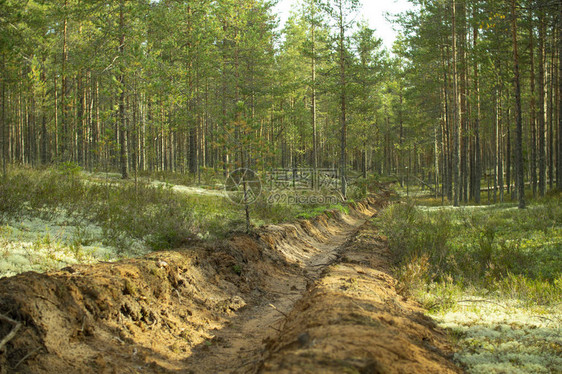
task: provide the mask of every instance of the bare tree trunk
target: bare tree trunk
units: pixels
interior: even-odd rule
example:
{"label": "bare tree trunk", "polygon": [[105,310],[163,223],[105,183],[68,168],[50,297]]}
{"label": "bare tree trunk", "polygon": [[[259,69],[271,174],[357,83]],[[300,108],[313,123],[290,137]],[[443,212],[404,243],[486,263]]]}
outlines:
{"label": "bare tree trunk", "polygon": [[466,23],[466,6],[465,1],[460,1],[460,31],[459,36],[460,46],[457,47],[457,55],[459,56],[460,70],[458,66],[457,69],[459,70],[460,88],[459,86],[460,106],[459,118],[461,131],[460,134],[460,152],[459,156],[460,168],[460,198],[462,202],[468,203],[468,132],[469,112],[467,100],[468,100],[468,87],[467,80],[468,75],[467,71],[468,67],[466,55],[466,40],[467,36]]}
{"label": "bare tree trunk", "polygon": [[538,153],[539,175],[538,188],[540,196],[544,196],[546,192],[546,157],[545,150],[546,146],[545,133],[545,107],[546,103],[545,96],[545,49],[544,45],[545,39],[545,23],[543,11],[540,11],[539,16],[539,107],[538,130],[538,140],[539,146]]}
{"label": "bare tree trunk", "polygon": [[341,109],[341,125],[340,146],[341,192],[343,197],[346,198],[347,194],[346,169],[347,160],[346,159],[347,137],[347,125],[346,110],[347,100],[346,83],[345,48],[345,30],[343,8],[341,1],[339,4],[339,58],[340,80],[341,89],[340,93]]}
{"label": "bare tree trunk", "polygon": [[[476,204],[480,204],[481,200],[481,187],[482,165],[480,143],[480,119],[481,115],[480,94],[480,87],[478,63],[475,60],[474,65],[474,89],[476,97],[476,112],[474,118],[474,135],[475,141],[474,148],[475,156],[474,179],[474,199]],[[476,49],[478,40],[478,27],[474,27],[473,32],[473,43],[474,49]],[[474,11],[476,17],[476,7]]]}
{"label": "bare tree trunk", "polygon": [[311,86],[311,103],[312,125],[313,154],[312,156],[313,160],[313,188],[317,188],[317,175],[318,161],[317,138],[317,121],[316,98],[316,51],[315,28],[315,4],[314,2],[310,5],[312,6],[311,29],[311,55],[312,53],[311,62],[311,77],[312,81]]}
{"label": "bare tree trunk", "polygon": [[[122,70],[119,79],[120,87],[121,91],[119,97],[119,110],[120,132],[120,138],[121,142],[120,147],[120,157],[121,175],[123,179],[128,179],[129,175],[128,139],[126,119],[125,96],[125,75]],[[121,0],[119,10],[119,53],[122,61],[124,57],[125,34],[124,15],[124,1]],[[122,65],[122,69],[126,68]]]}
{"label": "bare tree trunk", "polygon": [[443,153],[442,151],[443,159],[443,192],[442,203],[445,195],[449,201],[453,200],[453,195],[452,176],[453,172],[452,165],[451,128],[450,118],[451,120],[449,101],[450,94],[449,93],[449,75],[447,74],[448,68],[444,62],[449,60],[448,53],[446,55],[442,47],[442,65],[444,77],[443,78],[443,104],[442,139]]}
{"label": "bare tree trunk", "polygon": [[83,93],[83,86],[82,73],[78,72],[76,80],[76,95],[78,98],[78,102],[76,114],[76,158],[75,158],[78,164],[83,164],[84,159],[83,156],[83,139],[84,133],[83,135],[84,127],[83,129],[84,105],[85,99]]}
{"label": "bare tree trunk", "polygon": [[513,47],[514,89],[515,94],[516,126],[516,167],[517,171],[516,176],[518,192],[518,205],[519,209],[525,209],[524,181],[524,169],[523,160],[522,137],[523,133],[522,128],[522,120],[521,97],[519,65],[517,34],[517,17],[515,0],[511,0],[511,16]]}
{"label": "bare tree trunk", "polygon": [[503,178],[503,156],[502,147],[503,143],[502,140],[503,134],[501,117],[502,119],[502,108],[501,104],[502,90],[500,89],[497,99],[496,126],[496,167],[497,187],[499,190],[499,201],[503,203],[503,187],[504,183]]}
{"label": "bare tree trunk", "polygon": [[532,13],[531,12],[530,19],[529,41],[530,57],[530,89],[531,93],[530,104],[530,122],[531,144],[531,157],[530,174],[533,196],[536,196],[537,190],[537,175],[536,171],[537,167],[537,155],[536,110],[536,96],[535,83],[536,77],[535,77],[534,42],[534,29]]}
{"label": "bare tree trunk", "polygon": [[68,28],[67,11],[67,0],[64,0],[64,7],[63,34],[62,57],[62,76],[61,99],[61,137],[60,141],[61,155],[63,159],[69,159],[68,149],[70,141],[69,132],[69,109],[67,93],[68,93],[67,68],[68,55],[67,46],[67,32]]}
{"label": "bare tree trunk", "polygon": [[53,80],[54,90],[54,104],[55,108],[54,109],[54,126],[55,124],[54,133],[54,152],[53,152],[55,159],[58,159],[59,153],[59,114],[58,116],[59,108],[59,103],[57,83],[57,77],[55,76]]}
{"label": "bare tree trunk", "polygon": [[458,60],[456,24],[456,0],[452,0],[452,33],[453,75],[453,93],[454,97],[453,104],[453,165],[453,177],[454,189],[453,200],[454,198],[453,206],[460,206],[460,176],[460,164],[461,148],[460,144],[461,130],[461,122],[459,112],[461,106],[460,99],[460,91],[458,85],[458,68],[457,64]]}
{"label": "bare tree trunk", "polygon": [[[506,173],[506,192],[509,194],[511,187],[511,171],[512,165],[511,137],[510,123],[508,122],[506,125],[506,143],[507,141],[506,148],[506,154],[505,159],[506,165],[505,169]],[[508,119],[512,118],[508,111]]]}
{"label": "bare tree trunk", "polygon": [[557,102],[558,108],[558,132],[557,150],[558,148],[557,157],[557,189],[562,192],[562,4],[560,1],[558,5],[558,69],[559,67],[558,74]]}
{"label": "bare tree trunk", "polygon": [[438,125],[434,125],[434,129],[434,180],[435,198],[438,198],[439,176],[440,171],[439,164],[439,141],[438,137],[439,131]]}
{"label": "bare tree trunk", "polygon": [[95,83],[95,123],[93,127],[93,137],[92,142],[93,156],[93,163],[94,167],[98,166],[101,158],[103,157],[102,150],[103,149],[99,146],[100,142],[101,133],[100,114],[100,109],[99,86],[99,81],[96,76]]}
{"label": "bare tree trunk", "polygon": [[552,48],[550,70],[549,99],[548,122],[548,132],[549,136],[548,141],[548,159],[549,164],[548,171],[549,188],[552,189],[554,185],[554,154],[556,153],[554,143],[555,136],[554,133],[554,118],[555,114],[554,99],[556,88],[557,75],[558,71],[555,69],[556,61],[556,52],[555,48],[556,42],[556,27],[554,27],[552,34]]}
{"label": "bare tree trunk", "polygon": [[5,80],[6,80],[5,73],[6,75],[5,64],[5,55],[6,54],[2,53],[2,70],[1,75],[2,83],[1,87],[2,103],[2,110],[0,116],[0,122],[1,120],[0,129],[2,132],[1,136],[2,146],[1,153],[2,151],[2,167],[3,177],[6,177],[7,173],[8,150],[9,132],[5,114],[6,98]]}

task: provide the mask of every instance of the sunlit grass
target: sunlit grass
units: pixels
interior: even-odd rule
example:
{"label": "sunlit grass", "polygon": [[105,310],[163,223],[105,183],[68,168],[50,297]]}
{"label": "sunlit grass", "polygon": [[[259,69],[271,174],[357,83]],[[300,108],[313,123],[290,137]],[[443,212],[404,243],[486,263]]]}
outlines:
{"label": "sunlit grass", "polygon": [[531,202],[526,210],[518,210],[514,203],[455,208],[430,206],[418,207],[412,202],[398,204],[386,210],[378,220],[389,241],[391,249],[395,255],[396,273],[401,291],[416,298],[442,326],[448,328],[451,335],[457,342],[459,350],[454,358],[470,373],[545,373],[554,372],[561,367],[562,338],[562,205],[559,193]]}
{"label": "sunlit grass", "polygon": [[[54,168],[38,169],[11,166],[6,177],[0,179],[0,276],[10,275],[29,270],[42,271],[56,269],[73,263],[109,260],[139,255],[148,251],[179,248],[194,241],[226,238],[230,233],[246,231],[244,207],[233,203],[227,198],[220,183],[225,181],[221,171],[205,170],[201,176],[201,186],[198,177],[172,173],[161,173],[157,175],[139,175],[123,181],[118,173],[84,172],[75,164],[67,163]],[[301,218],[312,218],[327,209],[347,210],[346,206],[278,204],[269,204],[263,198],[250,206],[251,225],[253,229],[265,224],[275,224]]]}

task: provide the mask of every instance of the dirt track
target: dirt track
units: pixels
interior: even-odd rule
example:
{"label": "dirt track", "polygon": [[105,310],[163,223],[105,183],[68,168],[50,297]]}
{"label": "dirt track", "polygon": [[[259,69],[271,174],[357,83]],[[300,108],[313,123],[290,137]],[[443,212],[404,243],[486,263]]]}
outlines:
{"label": "dirt track", "polygon": [[[347,216],[337,212],[328,212],[313,220],[263,228],[254,236],[238,236],[224,242],[182,250],[152,254],[140,259],[86,266],[74,266],[52,274],[27,273],[0,280],[0,314],[24,324],[0,354],[0,373],[158,373],[353,372],[370,373],[415,372],[453,372],[458,371],[445,357],[451,353],[445,338],[415,304],[397,295],[389,271],[389,257],[384,240],[368,220],[385,202],[384,196],[355,206]],[[0,341],[14,326],[0,320]]]}

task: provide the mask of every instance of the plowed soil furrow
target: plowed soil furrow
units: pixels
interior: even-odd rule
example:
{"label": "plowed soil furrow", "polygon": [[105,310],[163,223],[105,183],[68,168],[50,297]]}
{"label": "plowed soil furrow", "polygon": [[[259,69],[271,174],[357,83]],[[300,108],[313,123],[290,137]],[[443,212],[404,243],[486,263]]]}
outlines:
{"label": "plowed soil furrow", "polygon": [[[435,372],[456,371],[446,358],[449,349],[443,336],[422,313],[416,305],[396,294],[393,281],[388,271],[388,254],[383,239],[376,234],[376,229],[366,222],[386,200],[385,195],[352,205],[348,216],[336,211],[327,212],[314,219],[262,228],[253,236],[239,235],[225,241],[176,251],[156,253],[139,259],[86,266],[75,266],[50,274],[25,273],[11,278],[0,279],[0,314],[22,323],[22,327],[0,352],[0,373],[175,373],[338,372],[415,372],[422,367]],[[0,339],[9,334],[13,326],[0,320]]]}
{"label": "plowed soil furrow", "polygon": [[255,372],[264,373],[455,373],[460,371],[451,362],[452,352],[446,337],[416,303],[397,294],[395,287],[395,281],[390,272],[390,256],[385,241],[371,222],[366,222],[341,249],[341,257],[338,262],[326,268],[321,277],[303,296],[288,315],[279,334],[268,342],[263,358],[255,368]]}
{"label": "plowed soil furrow", "polygon": [[287,277],[276,277],[274,287],[269,290],[267,297],[262,298],[257,305],[244,309],[236,316],[230,320],[225,328],[214,332],[214,338],[209,344],[199,347],[185,363],[192,373],[209,373],[213,372],[228,373],[235,373],[256,372],[256,366],[263,358],[266,342],[274,339],[278,335],[288,313],[293,309],[296,302],[301,299],[306,290],[319,278],[322,271],[337,260],[340,250],[347,240],[364,220],[358,219],[348,219],[346,224],[336,230],[326,243],[308,239],[303,243],[311,257],[304,256],[300,271],[294,273]]}

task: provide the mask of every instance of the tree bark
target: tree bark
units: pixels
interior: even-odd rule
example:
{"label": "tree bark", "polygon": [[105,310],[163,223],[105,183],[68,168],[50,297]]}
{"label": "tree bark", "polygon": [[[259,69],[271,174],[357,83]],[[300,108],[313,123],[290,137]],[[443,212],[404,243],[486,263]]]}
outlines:
{"label": "tree bark", "polygon": [[511,0],[511,17],[513,48],[513,59],[514,81],[516,128],[516,148],[515,152],[516,160],[516,174],[518,194],[518,205],[519,209],[525,209],[524,181],[524,169],[523,160],[522,137],[523,134],[522,127],[521,90],[520,85],[519,58],[518,53],[517,28],[517,16],[515,0]]}
{"label": "tree bark", "polygon": [[548,176],[549,188],[552,189],[554,181],[554,154],[556,153],[554,141],[555,137],[554,128],[554,120],[555,114],[554,99],[556,88],[557,74],[559,72],[555,69],[556,63],[556,51],[555,47],[556,43],[556,27],[554,27],[552,33],[552,48],[550,68],[550,81],[549,88],[548,123]]}
{"label": "tree bark", "polygon": [[122,0],[119,6],[119,54],[121,58],[121,70],[119,78],[120,89],[119,100],[119,111],[120,133],[120,138],[121,142],[120,147],[120,157],[121,175],[123,179],[128,179],[129,175],[129,158],[127,126],[126,119],[125,96],[125,76],[124,69],[126,68],[123,62],[124,57],[125,35],[124,12],[124,1]]}
{"label": "tree bark", "polygon": [[558,136],[557,147],[558,151],[557,154],[557,189],[562,192],[562,4],[560,1],[558,4],[558,66],[558,92],[557,96],[558,114]]}
{"label": "tree bark", "polygon": [[310,30],[311,34],[311,102],[312,128],[313,154],[312,156],[313,178],[313,188],[318,188],[317,172],[318,164],[317,135],[317,121],[316,98],[316,56],[315,13],[316,7],[315,0],[313,0],[311,4],[311,26]]}
{"label": "tree bark", "polygon": [[453,104],[453,171],[453,181],[454,187],[453,200],[454,198],[453,206],[460,206],[460,195],[461,191],[460,184],[460,165],[461,147],[460,143],[461,131],[461,122],[459,112],[461,106],[460,99],[460,91],[458,85],[458,57],[457,44],[456,21],[456,0],[452,0],[452,30],[453,78],[453,93],[454,97]]}
{"label": "tree bark", "polygon": [[[474,150],[475,154],[474,179],[474,199],[476,204],[480,204],[481,200],[481,186],[480,188],[482,172],[480,142],[480,118],[481,114],[480,95],[479,66],[475,60],[474,65],[474,93],[476,96],[476,112],[474,116]],[[476,50],[478,39],[478,27],[474,27],[473,32],[473,48]],[[474,10],[474,16],[476,16],[476,7]]]}
{"label": "tree bark", "polygon": [[546,104],[545,95],[545,21],[543,12],[540,11],[539,16],[539,89],[539,107],[538,130],[538,161],[539,171],[538,190],[540,196],[544,196],[546,192],[546,157],[545,150],[546,146],[545,131],[545,106]]}
{"label": "tree bark", "polygon": [[1,86],[2,104],[2,109],[0,115],[0,122],[1,120],[0,129],[2,132],[1,136],[2,146],[1,153],[2,151],[2,167],[3,177],[7,176],[8,148],[9,134],[8,127],[6,121],[6,109],[5,111],[6,103],[6,93],[5,82],[6,78],[5,76],[6,72],[5,65],[5,55],[6,54],[2,53],[2,69],[1,76],[2,82]]}
{"label": "tree bark", "polygon": [[343,9],[343,5],[340,0],[339,7],[339,56],[340,80],[341,90],[340,94],[341,106],[341,131],[340,146],[341,190],[342,195],[345,199],[347,195],[346,166],[347,162],[346,158],[347,138],[347,120],[346,118],[347,90],[345,58],[345,30]]}
{"label": "tree bark", "polygon": [[530,102],[530,124],[531,146],[531,157],[530,174],[533,196],[536,196],[537,190],[537,148],[536,107],[535,70],[534,47],[534,31],[533,16],[531,12],[529,23],[530,24],[529,37],[530,61],[530,89],[531,93]]}
{"label": "tree bark", "polygon": [[67,32],[68,28],[67,9],[68,5],[66,0],[64,0],[64,7],[63,34],[62,57],[62,68],[61,99],[61,130],[60,145],[62,158],[68,160],[69,158],[68,149],[70,140],[69,133],[69,105],[67,95],[68,91],[67,68],[68,57],[67,44]]}

